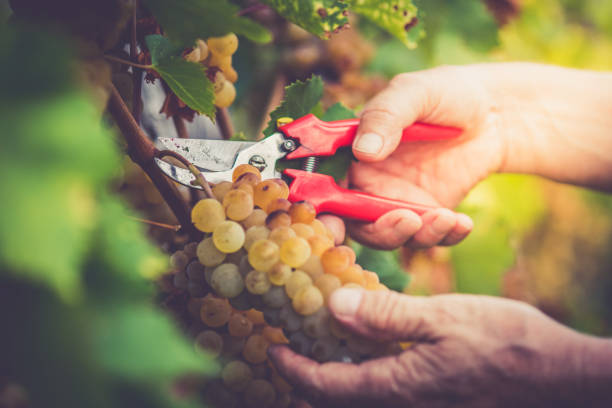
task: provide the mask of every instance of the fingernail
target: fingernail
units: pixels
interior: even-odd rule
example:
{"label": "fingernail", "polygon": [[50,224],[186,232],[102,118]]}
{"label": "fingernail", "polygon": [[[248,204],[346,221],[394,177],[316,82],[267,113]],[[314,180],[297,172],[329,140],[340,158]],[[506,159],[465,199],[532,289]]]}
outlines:
{"label": "fingernail", "polygon": [[375,154],[379,153],[383,146],[383,140],[381,136],[377,134],[373,133],[367,133],[360,136],[357,140],[355,145],[355,149],[361,152],[368,154]]}
{"label": "fingernail", "polygon": [[361,290],[340,288],[334,291],[330,299],[330,307],[334,312],[336,314],[340,316],[352,316],[356,314],[361,302],[363,294]]}

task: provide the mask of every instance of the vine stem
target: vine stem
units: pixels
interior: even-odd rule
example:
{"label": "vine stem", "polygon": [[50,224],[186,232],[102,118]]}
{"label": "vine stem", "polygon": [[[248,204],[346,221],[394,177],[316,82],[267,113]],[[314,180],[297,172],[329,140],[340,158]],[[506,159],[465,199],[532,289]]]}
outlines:
{"label": "vine stem", "polygon": [[190,211],[188,205],[182,197],[175,184],[163,174],[163,173],[157,166],[154,160],[158,152],[158,150],[149,139],[137,123],[116,88],[111,84],[111,92],[107,108],[121,132],[127,143],[128,149],[127,153],[133,161],[141,167],[149,177],[173,212],[185,232],[189,233],[193,239],[198,239],[201,235],[193,226],[190,217]]}
{"label": "vine stem", "polygon": [[104,55],[104,59],[105,58],[111,61],[112,61],[131,66],[136,68],[145,69],[152,69],[153,67],[152,65],[148,65],[140,64],[117,57],[110,55]]}
{"label": "vine stem", "polygon": [[[142,96],[142,69],[133,66],[132,69],[133,95],[132,110],[132,114],[136,122],[140,125],[143,107]],[[137,27],[138,0],[133,0],[133,5],[132,22],[130,44],[130,57],[133,62],[138,63],[138,50]]]}
{"label": "vine stem", "polygon": [[191,182],[193,184],[197,184],[201,186],[208,199],[209,198],[214,198],[214,195],[211,189],[209,184],[200,170],[196,167],[188,160],[183,156],[178,153],[171,150],[164,150],[156,152],[156,157],[160,159],[164,157],[168,156],[172,157],[176,159],[186,166],[189,171],[195,176],[196,180]]}
{"label": "vine stem", "polygon": [[218,108],[216,111],[216,120],[218,124],[219,129],[222,136],[225,140],[229,140],[234,134],[234,128],[227,108]]}
{"label": "vine stem", "polygon": [[174,123],[178,138],[189,138],[189,133],[188,133],[185,121],[177,114],[175,114],[172,118]]}
{"label": "vine stem", "polygon": [[162,223],[137,217],[129,216],[127,217],[135,221],[155,226],[176,231],[179,231],[181,227],[180,225],[174,225]]}

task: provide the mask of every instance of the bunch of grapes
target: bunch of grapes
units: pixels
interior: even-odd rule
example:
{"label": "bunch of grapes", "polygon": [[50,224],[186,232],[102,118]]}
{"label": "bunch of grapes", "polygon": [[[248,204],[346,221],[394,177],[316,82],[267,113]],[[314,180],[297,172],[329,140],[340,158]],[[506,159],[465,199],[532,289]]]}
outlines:
{"label": "bunch of grapes", "polygon": [[230,106],[233,102],[236,95],[236,91],[233,83],[237,82],[238,76],[232,65],[232,56],[236,51],[238,47],[238,39],[234,32],[221,37],[211,37],[206,40],[198,39],[195,48],[185,56],[186,61],[199,62],[209,67],[214,69],[210,71],[214,85],[215,101],[215,106],[222,108]]}
{"label": "bunch of grapes", "polygon": [[349,246],[334,246],[334,236],[316,216],[315,208],[308,202],[291,203],[287,200],[289,189],[285,182],[279,179],[262,180],[259,171],[251,165],[241,165],[234,171],[233,182],[222,182],[211,188],[215,197],[201,200],[193,207],[191,215],[195,227],[206,234],[202,241],[189,243],[172,255],[171,262],[174,268],[173,283],[176,288],[188,293],[187,313],[197,320],[190,330],[195,337],[196,347],[220,358],[223,365],[220,379],[209,382],[208,402],[215,406],[286,407],[291,403],[291,387],[276,371],[267,358],[267,348],[272,344],[287,344],[296,352],[319,361],[359,362],[364,359],[399,352],[399,345],[376,343],[348,331],[331,316],[326,305],[333,291],[341,287],[352,287],[370,290],[389,290],[378,281],[377,274],[362,269],[355,261],[355,254]]}

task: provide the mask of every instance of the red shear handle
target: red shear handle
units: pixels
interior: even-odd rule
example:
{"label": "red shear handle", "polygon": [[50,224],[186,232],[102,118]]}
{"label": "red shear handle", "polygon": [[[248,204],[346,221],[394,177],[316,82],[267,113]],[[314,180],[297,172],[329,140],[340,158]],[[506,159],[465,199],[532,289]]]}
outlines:
{"label": "red shear handle", "polygon": [[290,185],[289,194],[289,201],[296,202],[305,200],[313,204],[317,212],[325,212],[334,214],[342,217],[371,222],[375,221],[381,216],[389,211],[396,209],[408,209],[420,215],[434,208],[429,206],[390,199],[342,188],[337,185],[331,176],[294,169],[286,169],[283,173],[294,179]]}
{"label": "red shear handle", "polygon": [[[296,159],[311,156],[329,156],[334,154],[338,148],[351,145],[359,125],[359,119],[351,119],[328,122],[322,121],[311,114],[307,115],[279,128],[284,135],[298,140],[300,145],[297,149],[287,155],[287,159]],[[461,134],[462,130],[458,128],[426,124],[417,122],[403,130],[401,142],[432,141],[445,140],[455,138]]]}

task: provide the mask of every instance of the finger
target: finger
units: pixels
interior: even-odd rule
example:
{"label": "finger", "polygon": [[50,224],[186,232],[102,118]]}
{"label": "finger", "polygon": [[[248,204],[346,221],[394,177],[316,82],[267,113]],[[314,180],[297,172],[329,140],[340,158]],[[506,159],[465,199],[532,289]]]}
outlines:
{"label": "finger", "polygon": [[351,237],[370,246],[382,249],[393,249],[401,246],[423,227],[421,219],[416,213],[408,210],[401,209],[391,211],[380,217],[376,222],[367,224],[354,222],[350,223]]}
{"label": "finger", "polygon": [[324,214],[317,217],[332,233],[334,236],[334,241],[335,245],[339,245],[343,243],[345,238],[346,230],[344,221],[340,218],[329,214]]}
{"label": "finger", "polygon": [[427,248],[437,245],[454,229],[457,224],[457,214],[445,208],[439,208],[427,212],[422,217],[423,226],[406,244],[413,248]]}
{"label": "finger", "polygon": [[[386,401],[399,400],[395,394],[402,388],[397,385],[398,378],[396,374],[401,368],[396,357],[387,357],[369,361],[359,365],[333,362],[321,364],[295,353],[285,346],[271,346],[268,353],[274,365],[282,376],[297,388],[297,392],[302,395],[315,406],[368,406],[371,401]],[[407,366],[405,360],[402,365]]]}
{"label": "finger", "polygon": [[360,117],[360,124],[353,145],[353,151],[358,160],[369,161],[378,161],[382,160],[391,154],[399,144],[401,137],[402,129],[412,124],[424,110],[428,108],[429,101],[428,94],[428,88],[424,86],[420,74],[402,74],[393,79],[389,86],[368,102],[365,106]]}
{"label": "finger", "polygon": [[416,341],[435,342],[440,338],[440,323],[438,319],[438,310],[434,300],[427,298],[415,297],[388,291],[367,291],[355,289],[339,288],[330,296],[329,307],[335,318],[350,329],[366,337],[380,341]]}
{"label": "finger", "polygon": [[447,245],[445,246],[455,245],[462,241],[472,230],[474,225],[472,219],[468,216],[464,214],[457,214],[457,222],[455,226],[449,233],[440,243],[440,245]]}

